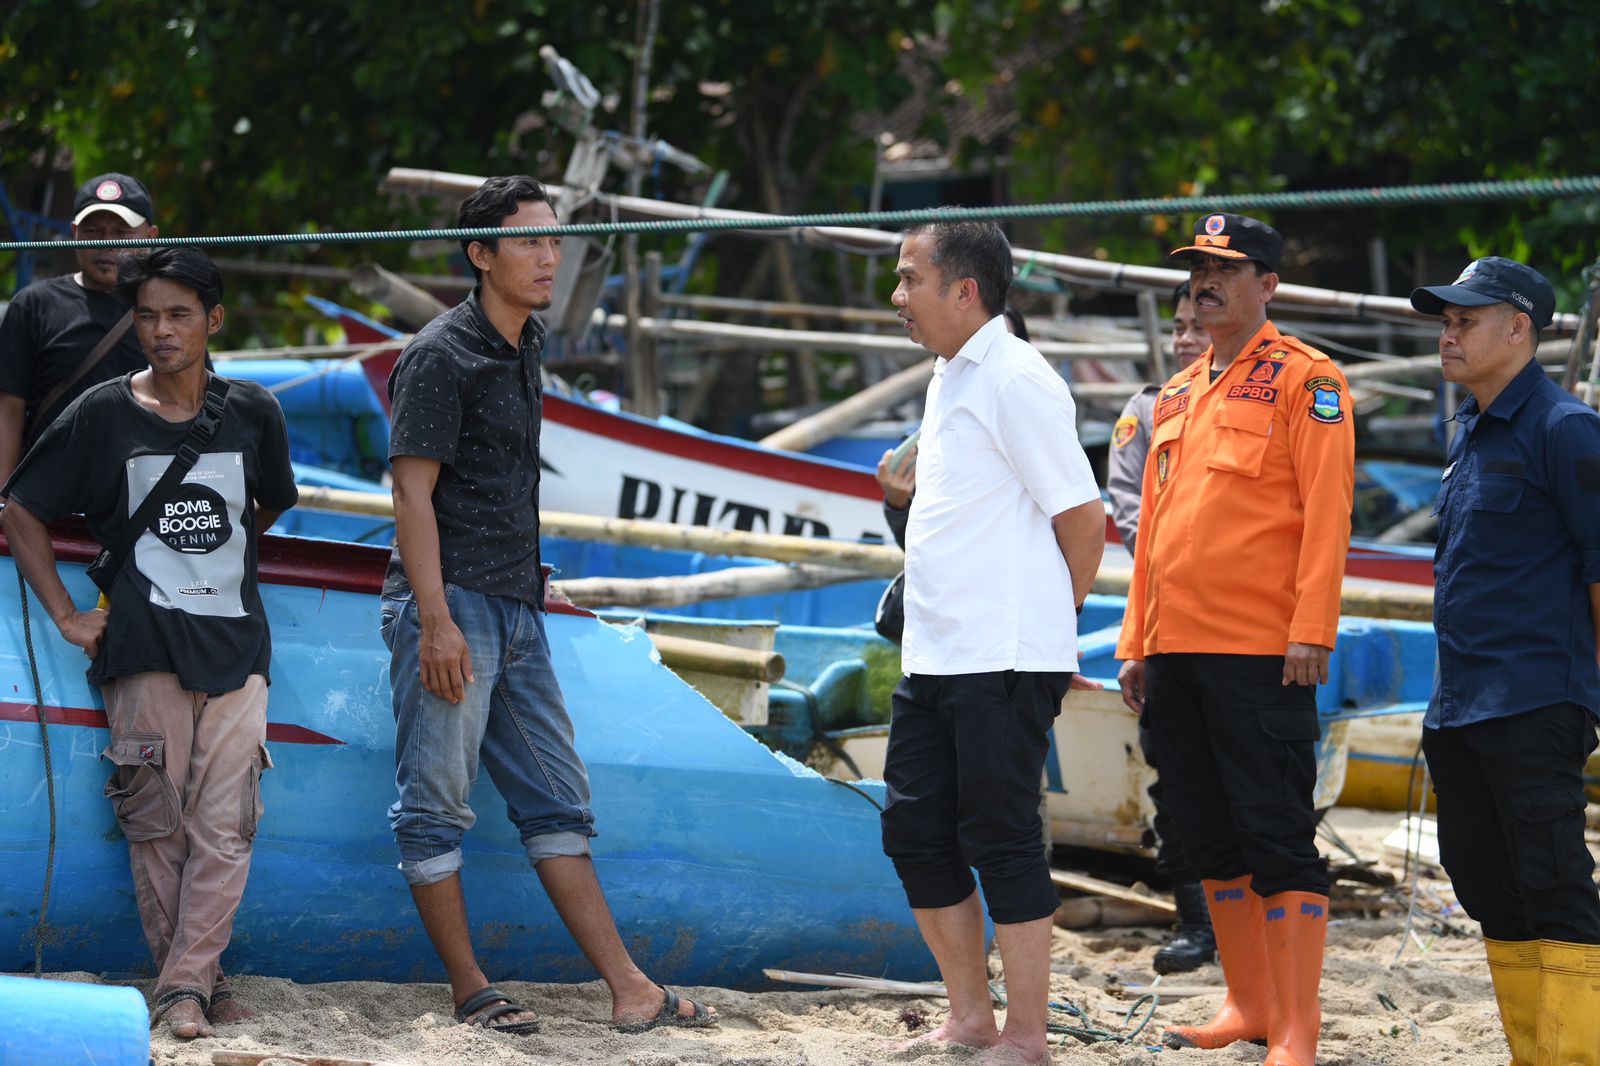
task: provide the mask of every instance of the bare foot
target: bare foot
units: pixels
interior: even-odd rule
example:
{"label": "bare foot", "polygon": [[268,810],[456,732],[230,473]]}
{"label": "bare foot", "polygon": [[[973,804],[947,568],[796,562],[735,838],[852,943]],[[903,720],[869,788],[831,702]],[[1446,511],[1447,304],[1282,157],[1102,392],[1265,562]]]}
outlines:
{"label": "bare foot", "polygon": [[1047,1042],[1036,1046],[1025,1046],[1002,1037],[996,1044],[986,1050],[978,1059],[980,1066],[1047,1066],[1050,1062],[1049,1048]]}
{"label": "bare foot", "polygon": [[[646,986],[643,992],[618,995],[613,999],[612,1025],[637,1025],[652,1021],[660,1013],[666,1002],[666,990],[652,983]],[[696,1013],[696,1004],[687,997],[680,995],[676,1016],[684,1020],[692,1020]],[[714,1008],[705,1005],[704,1009],[713,1022],[718,1014]]]}
{"label": "bare foot", "polygon": [[207,1021],[199,1003],[193,999],[184,999],[175,1003],[166,1011],[164,1020],[170,1032],[175,1038],[185,1041],[203,1037],[211,1037],[215,1035],[215,1030]]}
{"label": "bare foot", "polygon": [[952,1018],[932,1031],[908,1041],[901,1042],[895,1045],[895,1050],[906,1050],[925,1043],[944,1042],[975,1049],[984,1049],[992,1047],[998,1043],[1000,1038],[991,1018],[986,1030],[981,1024],[961,1025]]}
{"label": "bare foot", "polygon": [[210,1007],[206,1012],[206,1018],[214,1025],[236,1024],[257,1016],[257,1012],[247,1006],[235,996],[230,993],[220,998],[213,997]]}

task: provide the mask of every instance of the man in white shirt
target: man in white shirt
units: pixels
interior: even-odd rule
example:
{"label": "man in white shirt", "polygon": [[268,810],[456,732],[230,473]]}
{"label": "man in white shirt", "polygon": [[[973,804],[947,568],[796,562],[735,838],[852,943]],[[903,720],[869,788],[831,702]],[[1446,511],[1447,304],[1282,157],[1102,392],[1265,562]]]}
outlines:
{"label": "man in white shirt", "polygon": [[[949,991],[951,1017],[928,1037],[988,1049],[985,1061],[1035,1063],[1047,1059],[1049,948],[1057,898],[1041,846],[1040,781],[1051,727],[1077,666],[1075,612],[1089,592],[1103,552],[1104,514],[1097,485],[1075,433],[1075,406],[1067,386],[1031,345],[1008,334],[1002,313],[1012,276],[1010,246],[995,224],[951,222],[914,227],[902,243],[893,301],[911,337],[938,356],[919,443],[918,482],[907,529],[903,678],[895,693],[885,773],[889,800],[882,818],[884,844]],[[990,1004],[980,907],[972,867],[979,871],[1006,973],[1008,1007],[1004,1030],[998,1030]]]}

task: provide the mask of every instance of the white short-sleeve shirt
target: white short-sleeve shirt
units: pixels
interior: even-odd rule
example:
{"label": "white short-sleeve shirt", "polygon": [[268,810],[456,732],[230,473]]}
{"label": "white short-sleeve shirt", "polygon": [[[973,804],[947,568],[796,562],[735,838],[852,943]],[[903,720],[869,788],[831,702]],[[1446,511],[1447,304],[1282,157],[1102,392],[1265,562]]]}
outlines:
{"label": "white short-sleeve shirt", "polygon": [[907,528],[903,670],[908,674],[943,675],[995,671],[1075,671],[1078,665],[1072,577],[1053,534],[1051,516],[1099,498],[1099,490],[1075,431],[1075,404],[1064,381],[1032,346],[1010,334],[999,315],[980,328],[952,359],[937,358],[918,446],[917,481]]}

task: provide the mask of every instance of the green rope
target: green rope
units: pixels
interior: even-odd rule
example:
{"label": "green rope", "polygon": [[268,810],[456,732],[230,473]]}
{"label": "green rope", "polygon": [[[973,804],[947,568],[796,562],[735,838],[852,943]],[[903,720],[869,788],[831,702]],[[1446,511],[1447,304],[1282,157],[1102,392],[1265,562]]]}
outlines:
{"label": "green rope", "polygon": [[1279,210],[1571,198],[1600,194],[1600,175],[1503,181],[1210,196],[889,211],[598,223],[574,223],[541,227],[471,228],[147,238],[103,241],[0,241],[0,252],[73,248],[125,248],[194,245],[202,246],[344,244],[390,241],[459,240],[572,235],[599,236],[622,233],[665,235],[700,232],[770,230],[823,226],[903,226],[926,222],[1180,214],[1260,209]]}
{"label": "green rope", "polygon": [[[1061,1001],[1051,1000],[1047,1003],[1052,1017],[1047,1022],[1047,1032],[1057,1037],[1072,1037],[1086,1044],[1105,1043],[1117,1043],[1131,1045],[1152,1021],[1160,1001],[1158,993],[1150,992],[1139,997],[1130,1007],[1124,1019],[1122,1030],[1113,1030],[1094,1024],[1086,1010],[1069,1000]],[[1005,993],[998,988],[995,982],[989,982],[992,1003],[1004,1009],[1008,1003]],[[1148,1005],[1148,1009],[1138,1025],[1128,1030],[1138,1012]],[[1059,1014],[1078,1020],[1081,1024],[1075,1024],[1055,1019]],[[1065,1040],[1053,1040],[1059,1045]]]}
{"label": "green rope", "polygon": [[[1091,1020],[1086,1010],[1070,1001],[1050,1001],[1051,1020],[1047,1022],[1048,1033],[1073,1038],[1086,1044],[1107,1043],[1133,1044],[1153,1019],[1159,1000],[1155,994],[1147,993],[1136,1000],[1130,1007],[1125,1017],[1122,1031],[1108,1029],[1096,1024]],[[1138,1012],[1148,1005],[1148,1009],[1137,1025],[1129,1030]],[[1081,1023],[1077,1024],[1055,1020],[1055,1015],[1064,1015]]]}

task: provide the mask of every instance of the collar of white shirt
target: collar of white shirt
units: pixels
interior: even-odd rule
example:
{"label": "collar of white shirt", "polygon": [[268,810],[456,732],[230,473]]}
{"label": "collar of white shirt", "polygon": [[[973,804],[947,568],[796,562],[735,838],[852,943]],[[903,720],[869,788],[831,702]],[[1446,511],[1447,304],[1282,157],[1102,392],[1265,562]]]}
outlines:
{"label": "collar of white shirt", "polygon": [[[957,352],[953,359],[965,359],[975,364],[981,364],[994,344],[1004,335],[1009,335],[1006,329],[1004,315],[997,315],[980,327]],[[940,357],[935,366],[941,371],[950,360]]]}

